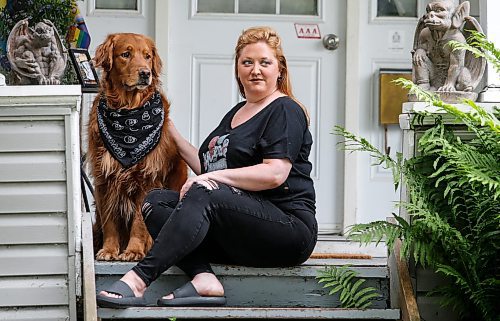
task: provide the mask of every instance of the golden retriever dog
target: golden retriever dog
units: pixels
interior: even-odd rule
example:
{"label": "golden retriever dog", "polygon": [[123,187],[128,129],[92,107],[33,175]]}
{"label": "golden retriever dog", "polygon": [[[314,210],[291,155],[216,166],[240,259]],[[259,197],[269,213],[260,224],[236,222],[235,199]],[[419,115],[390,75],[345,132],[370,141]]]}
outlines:
{"label": "golden retriever dog", "polygon": [[97,241],[96,260],[111,260],[134,261],[142,259],[152,245],[152,239],[145,226],[141,212],[142,202],[149,191],[156,188],[167,188],[179,191],[187,178],[187,166],[178,153],[177,146],[167,132],[170,104],[162,92],[159,77],[162,65],[153,41],[146,36],[130,33],[118,33],[108,35],[105,41],[97,48],[94,61],[96,67],[102,68],[99,93],[95,99],[89,116],[88,131],[88,153],[87,157],[93,178],[96,219],[94,226],[94,237]]}

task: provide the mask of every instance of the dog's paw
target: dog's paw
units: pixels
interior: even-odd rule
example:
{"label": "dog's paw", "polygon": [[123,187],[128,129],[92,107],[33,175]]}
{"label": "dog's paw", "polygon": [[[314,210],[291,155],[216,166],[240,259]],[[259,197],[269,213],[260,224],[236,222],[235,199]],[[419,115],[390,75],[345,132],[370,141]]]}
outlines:
{"label": "dog's paw", "polygon": [[145,252],[142,251],[126,250],[118,256],[118,259],[122,261],[138,261],[142,260],[145,256]]}
{"label": "dog's paw", "polygon": [[96,255],[96,260],[105,261],[111,261],[118,260],[119,258],[118,252],[117,250],[115,251],[104,249],[102,249],[98,251]]}

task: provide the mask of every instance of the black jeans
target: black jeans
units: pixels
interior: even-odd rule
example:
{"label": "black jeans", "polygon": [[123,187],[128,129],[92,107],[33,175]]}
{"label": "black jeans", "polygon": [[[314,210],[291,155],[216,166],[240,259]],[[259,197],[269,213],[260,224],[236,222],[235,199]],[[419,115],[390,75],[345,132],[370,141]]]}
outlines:
{"label": "black jeans", "polygon": [[213,182],[213,189],[208,189],[204,186],[195,183],[180,202],[178,193],[170,190],[153,190],[146,196],[142,210],[145,223],[154,240],[153,246],[144,259],[132,269],[148,286],[171,266],[176,265],[192,278],[202,272],[213,273],[210,263],[216,263],[258,267],[281,267],[298,265],[307,260],[314,248],[317,238],[317,225],[314,213],[304,210],[284,212],[273,204],[255,193],[243,191],[224,184]]}

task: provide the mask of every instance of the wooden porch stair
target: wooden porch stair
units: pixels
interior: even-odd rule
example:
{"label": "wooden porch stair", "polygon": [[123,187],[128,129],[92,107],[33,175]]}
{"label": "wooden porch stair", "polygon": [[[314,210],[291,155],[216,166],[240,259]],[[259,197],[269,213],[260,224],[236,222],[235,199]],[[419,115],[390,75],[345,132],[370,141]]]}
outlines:
{"label": "wooden porch stair", "polygon": [[[228,302],[226,306],[205,308],[199,307],[178,307],[174,308],[156,307],[117,309],[96,308],[95,293],[118,279],[134,265],[123,262],[94,262],[91,245],[88,241],[90,230],[89,222],[84,219],[82,236],[83,242],[83,290],[84,300],[82,300],[85,321],[139,319],[143,320],[176,318],[181,319],[296,319],[365,320],[400,320],[400,310],[391,308],[390,298],[389,271],[387,263],[387,256],[384,248],[362,248],[341,238],[320,242],[317,247],[318,252],[331,252],[335,246],[338,252],[346,251],[362,253],[370,255],[372,259],[310,259],[300,266],[289,268],[269,269],[222,265],[213,265],[214,270],[224,286]],[[327,295],[327,290],[317,283],[318,271],[328,266],[340,266],[350,264],[352,269],[357,271],[360,277],[368,280],[364,285],[376,287],[382,296],[374,302],[370,309],[364,310],[340,308],[338,295],[331,296]],[[156,281],[152,284],[146,293],[146,299],[153,303],[161,296],[173,290],[188,280],[180,270],[174,267],[167,271]]]}

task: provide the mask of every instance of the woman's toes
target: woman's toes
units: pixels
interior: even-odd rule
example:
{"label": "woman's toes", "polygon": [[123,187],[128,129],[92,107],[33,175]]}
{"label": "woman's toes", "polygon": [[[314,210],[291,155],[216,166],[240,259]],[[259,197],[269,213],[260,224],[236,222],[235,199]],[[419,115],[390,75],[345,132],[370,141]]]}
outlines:
{"label": "woman's toes", "polygon": [[171,293],[163,297],[162,298],[162,299],[166,299],[167,300],[175,298],[174,297],[172,293]]}
{"label": "woman's toes", "polygon": [[101,291],[99,294],[103,296],[109,297],[112,298],[120,298],[123,296],[113,293],[109,293],[105,291]]}

